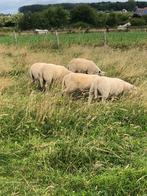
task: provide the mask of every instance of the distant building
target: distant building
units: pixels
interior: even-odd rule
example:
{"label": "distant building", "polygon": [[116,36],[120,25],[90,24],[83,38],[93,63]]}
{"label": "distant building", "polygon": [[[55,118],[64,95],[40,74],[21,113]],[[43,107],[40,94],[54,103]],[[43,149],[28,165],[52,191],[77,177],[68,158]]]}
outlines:
{"label": "distant building", "polygon": [[147,15],[147,7],[141,8],[136,7],[135,11],[134,12],[134,16],[136,16],[140,17],[146,15]]}

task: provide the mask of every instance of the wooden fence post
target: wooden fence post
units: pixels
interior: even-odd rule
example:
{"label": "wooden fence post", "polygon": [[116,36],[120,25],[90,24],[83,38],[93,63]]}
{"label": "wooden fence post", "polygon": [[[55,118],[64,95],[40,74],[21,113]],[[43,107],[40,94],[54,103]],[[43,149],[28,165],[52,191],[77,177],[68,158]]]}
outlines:
{"label": "wooden fence post", "polygon": [[60,44],[58,32],[57,31],[55,32],[57,43],[58,49]]}
{"label": "wooden fence post", "polygon": [[104,33],[104,46],[107,46],[107,34],[105,30]]}
{"label": "wooden fence post", "polygon": [[13,34],[15,43],[17,46],[18,41],[17,40],[17,35],[14,29]]}

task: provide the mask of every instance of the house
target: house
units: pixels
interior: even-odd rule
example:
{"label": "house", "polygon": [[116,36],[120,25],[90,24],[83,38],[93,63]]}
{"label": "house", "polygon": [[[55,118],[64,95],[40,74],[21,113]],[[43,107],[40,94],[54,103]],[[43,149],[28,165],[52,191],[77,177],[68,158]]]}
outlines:
{"label": "house", "polygon": [[141,8],[136,7],[135,11],[134,12],[134,16],[136,16],[140,17],[146,15],[147,15],[147,7]]}

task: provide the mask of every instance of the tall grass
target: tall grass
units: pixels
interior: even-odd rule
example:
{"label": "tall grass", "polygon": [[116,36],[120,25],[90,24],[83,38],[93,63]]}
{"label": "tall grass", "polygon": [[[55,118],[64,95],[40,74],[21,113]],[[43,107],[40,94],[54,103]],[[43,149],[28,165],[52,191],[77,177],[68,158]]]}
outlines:
{"label": "tall grass", "polygon": [[[3,81],[0,86],[0,178],[0,194],[3,195],[120,195],[146,195],[147,177],[146,137],[147,125],[147,96],[146,92],[147,72],[147,57],[145,49],[136,48],[123,51],[107,47],[79,46],[74,46],[60,50],[53,50],[48,48],[45,50],[30,50],[30,47],[18,46],[19,47],[9,46],[0,46],[1,57],[0,68],[0,81]],[[135,84],[138,88],[138,93],[135,95],[124,95],[117,101],[104,104],[95,101],[89,107],[87,104],[87,99],[81,99],[75,100],[68,97],[61,97],[61,86],[52,89],[44,94],[39,91],[35,85],[33,86],[28,75],[28,69],[31,64],[35,62],[52,62],[65,65],[74,57],[80,56],[94,60],[100,68],[106,71],[107,75],[119,77]]]}

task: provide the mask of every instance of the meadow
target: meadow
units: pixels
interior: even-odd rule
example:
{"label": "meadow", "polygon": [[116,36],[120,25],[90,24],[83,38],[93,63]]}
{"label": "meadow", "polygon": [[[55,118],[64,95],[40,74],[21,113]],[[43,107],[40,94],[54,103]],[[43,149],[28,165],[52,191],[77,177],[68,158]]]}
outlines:
{"label": "meadow", "polygon": [[[0,36],[0,195],[74,195],[127,196],[145,196],[147,193],[147,158],[146,154],[147,140],[146,136],[147,130],[147,36],[146,32],[130,33],[110,33],[108,39],[109,46],[103,46],[102,34],[78,34],[60,35],[60,48],[56,48],[56,41],[54,35],[44,36],[22,35],[18,36],[17,44],[13,39],[12,35]],[[51,62],[67,66],[68,62],[75,57],[81,57],[92,59],[109,76],[113,76],[121,78],[136,85],[138,88],[137,94],[128,95],[124,95],[118,100],[104,104],[95,100],[91,105],[87,105],[87,98],[73,99],[67,96],[61,96],[61,85],[52,87],[50,91],[43,93],[39,91],[36,85],[32,85],[29,77],[28,70],[31,65],[36,62]]]}
{"label": "meadow", "polygon": [[[49,34],[44,36],[40,35],[35,36],[31,33],[27,34],[18,34],[17,37],[17,41],[15,38],[13,33],[9,34],[6,34],[2,36],[0,36],[0,43],[9,45],[13,45],[16,44],[20,46],[27,46],[33,48],[38,48],[42,49],[51,48],[56,48],[56,38],[55,34]],[[106,34],[106,44],[114,48],[123,48],[140,47],[146,46],[147,40],[147,33],[144,31],[134,31],[130,32],[110,32]],[[76,45],[91,45],[95,47],[98,46],[103,46],[105,43],[105,36],[103,32],[89,33],[84,33],[81,32],[77,33],[59,33],[59,37],[60,47],[69,47],[75,44]]]}

